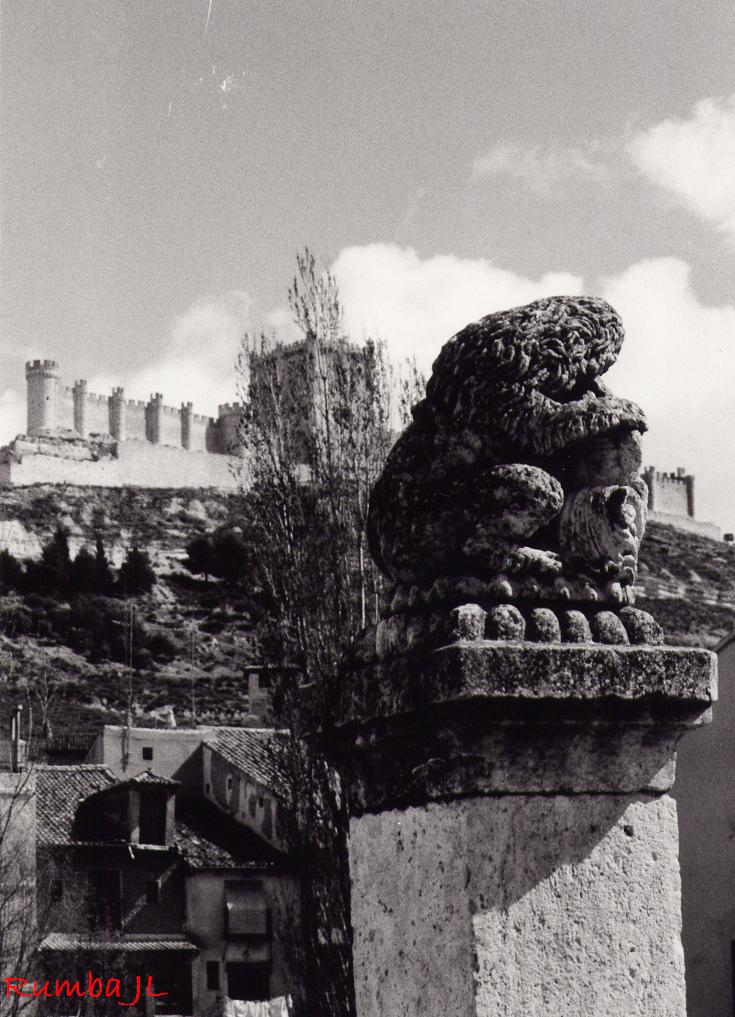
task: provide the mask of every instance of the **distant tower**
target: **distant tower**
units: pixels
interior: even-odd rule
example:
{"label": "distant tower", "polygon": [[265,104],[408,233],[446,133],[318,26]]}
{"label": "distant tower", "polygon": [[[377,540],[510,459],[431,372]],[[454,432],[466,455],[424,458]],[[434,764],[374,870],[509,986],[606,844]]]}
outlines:
{"label": "distant tower", "polygon": [[192,449],[193,402],[182,403],[180,416],[181,424],[181,446],[188,451]]}
{"label": "distant tower", "polygon": [[124,389],[120,386],[113,389],[108,401],[109,411],[109,426],[111,435],[118,441],[124,441],[126,437],[126,404],[124,396]]}
{"label": "distant tower", "polygon": [[27,363],[25,369],[27,384],[27,431],[29,435],[36,435],[43,431],[57,429],[57,396],[59,380],[59,369],[57,361],[47,360],[35,360]]}
{"label": "distant tower", "polygon": [[215,450],[221,453],[228,454],[236,450],[239,444],[239,431],[244,407],[239,403],[223,404],[218,407],[219,441],[219,448]]}
{"label": "distant tower", "polygon": [[87,422],[87,381],[82,379],[75,382],[73,386],[73,416],[74,428],[81,437],[85,439],[88,435]]}
{"label": "distant tower", "polygon": [[149,442],[157,444],[161,443],[163,415],[163,397],[161,393],[154,393],[146,406],[146,436]]}

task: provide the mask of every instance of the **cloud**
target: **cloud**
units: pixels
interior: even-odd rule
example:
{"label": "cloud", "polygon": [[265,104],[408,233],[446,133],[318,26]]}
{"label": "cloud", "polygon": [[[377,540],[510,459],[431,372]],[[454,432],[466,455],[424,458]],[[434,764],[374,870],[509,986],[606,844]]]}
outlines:
{"label": "cloud", "polygon": [[732,529],[735,525],[735,476],[727,466],[735,451],[735,406],[731,390],[735,369],[735,303],[712,307],[701,302],[692,288],[690,265],[673,257],[641,261],[605,283],[603,294],[623,316],[627,336],[620,360],[606,376],[612,388],[638,402],[646,411],[650,429],[643,444],[648,462],[666,471],[682,465],[697,475],[697,517],[712,520]]}
{"label": "cloud", "polygon": [[735,369],[735,305],[709,306],[698,298],[692,286],[690,267],[679,259],[663,258],[640,261],[613,277],[587,281],[565,272],[549,272],[536,282],[486,261],[440,255],[423,259],[413,250],[384,243],[344,249],[333,263],[346,310],[347,329],[354,338],[379,334],[385,339],[395,360],[413,354],[426,371],[444,342],[469,322],[491,312],[552,294],[592,292],[607,298],[622,314],[628,335],[618,363],[606,377],[613,390],[640,403],[648,415],[650,430],[643,442],[646,462],[666,471],[682,465],[697,476],[698,517],[735,528],[735,474],[723,465],[733,459],[735,408],[731,390]]}
{"label": "cloud", "polygon": [[162,354],[126,379],[98,376],[89,380],[90,391],[105,393],[115,384],[123,384],[128,398],[148,399],[152,392],[162,391],[166,403],[177,406],[183,401],[192,401],[197,412],[215,415],[218,404],[233,401],[235,397],[235,375],[234,366],[243,333],[250,326],[253,304],[247,292],[237,290],[218,296],[200,297],[184,312],[173,319]]}
{"label": "cloud", "polygon": [[731,243],[735,243],[735,111],[735,94],[727,98],[707,98],[697,103],[688,119],[667,119],[633,136],[627,143],[627,151],[634,164],[645,178],[665,191],[699,217],[715,225]]}
{"label": "cloud", "polygon": [[3,443],[10,441],[18,434],[26,432],[26,405],[25,392],[22,393],[9,387],[0,393],[0,437]]}
{"label": "cloud", "polygon": [[550,293],[581,292],[582,279],[567,272],[548,273],[537,282],[498,267],[483,259],[469,260],[450,255],[438,255],[422,260],[414,250],[391,244],[375,244],[344,249],[334,262],[333,269],[340,288],[348,333],[357,338],[373,335],[385,338],[396,361],[415,356],[421,368],[428,369],[444,342],[470,321],[496,310],[524,303]]}
{"label": "cloud", "polygon": [[474,160],[472,166],[472,176],[475,180],[505,176],[521,181],[532,190],[549,197],[561,182],[582,177],[601,183],[609,180],[614,173],[605,158],[604,146],[598,141],[592,141],[582,146],[570,147],[553,146],[543,149],[537,147],[527,148],[517,144],[501,142],[496,144],[487,152]]}

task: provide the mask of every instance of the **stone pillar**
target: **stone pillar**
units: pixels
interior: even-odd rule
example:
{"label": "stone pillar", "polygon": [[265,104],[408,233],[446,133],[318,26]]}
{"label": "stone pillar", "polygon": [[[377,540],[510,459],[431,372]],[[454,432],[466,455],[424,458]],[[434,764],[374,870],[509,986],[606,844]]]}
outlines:
{"label": "stone pillar", "polygon": [[161,440],[162,432],[163,406],[163,397],[161,393],[154,393],[146,406],[146,436],[148,441],[158,444]]}
{"label": "stone pillar", "polygon": [[59,376],[59,364],[52,360],[35,360],[26,363],[25,370],[27,385],[27,431],[29,435],[36,435],[43,431],[54,431],[57,427],[57,405]]}
{"label": "stone pillar", "polygon": [[74,382],[73,389],[73,416],[74,428],[81,437],[85,439],[88,435],[87,418],[87,381],[83,379]]}
{"label": "stone pillar", "polygon": [[674,777],[675,744],[686,728],[707,718],[715,689],[714,656],[707,651],[661,647],[513,643],[477,638],[352,669],[345,681],[329,751],[345,783],[350,809],[350,860],[357,1010],[359,1017],[590,1017],[686,1017],[675,802],[668,794]]}
{"label": "stone pillar", "polygon": [[184,449],[188,450],[192,449],[193,402],[183,403],[182,401],[180,414],[181,424],[181,444]]}
{"label": "stone pillar", "polygon": [[120,387],[115,387],[112,391],[108,404],[109,410],[109,424],[110,434],[118,441],[124,441],[126,438],[126,403],[124,395],[124,388]]}

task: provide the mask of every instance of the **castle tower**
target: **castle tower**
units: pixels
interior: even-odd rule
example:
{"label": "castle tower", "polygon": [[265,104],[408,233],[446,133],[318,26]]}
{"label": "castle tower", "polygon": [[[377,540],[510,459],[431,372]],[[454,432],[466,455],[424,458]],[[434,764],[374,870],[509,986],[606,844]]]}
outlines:
{"label": "castle tower", "polygon": [[146,406],[146,436],[148,441],[156,444],[160,444],[162,433],[163,411],[163,397],[161,393],[154,393]]}
{"label": "castle tower", "polygon": [[73,389],[73,418],[74,428],[81,437],[85,439],[88,435],[87,418],[87,381],[83,379],[74,382]]}
{"label": "castle tower", "polygon": [[54,430],[57,426],[57,405],[59,376],[59,367],[57,362],[52,360],[36,360],[26,363],[25,369],[27,384],[27,431],[29,435],[36,435],[43,431]]}
{"label": "castle tower", "polygon": [[219,434],[218,438],[219,446],[217,451],[223,454],[230,454],[239,445],[239,429],[244,407],[240,403],[228,404],[218,406],[218,426]]}
{"label": "castle tower", "polygon": [[183,403],[182,401],[180,414],[181,428],[181,444],[184,449],[188,450],[192,449],[193,402]]}
{"label": "castle tower", "polygon": [[108,401],[109,411],[109,426],[111,435],[118,441],[124,441],[126,437],[126,404],[124,396],[124,389],[121,387],[114,387]]}

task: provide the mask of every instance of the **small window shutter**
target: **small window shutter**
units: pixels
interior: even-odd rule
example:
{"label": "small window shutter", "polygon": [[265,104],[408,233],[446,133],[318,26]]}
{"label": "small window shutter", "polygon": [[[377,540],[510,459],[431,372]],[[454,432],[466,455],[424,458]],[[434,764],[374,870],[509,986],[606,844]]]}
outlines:
{"label": "small window shutter", "polygon": [[262,883],[225,882],[225,895],[227,930],[228,936],[251,936],[268,937],[268,911]]}

